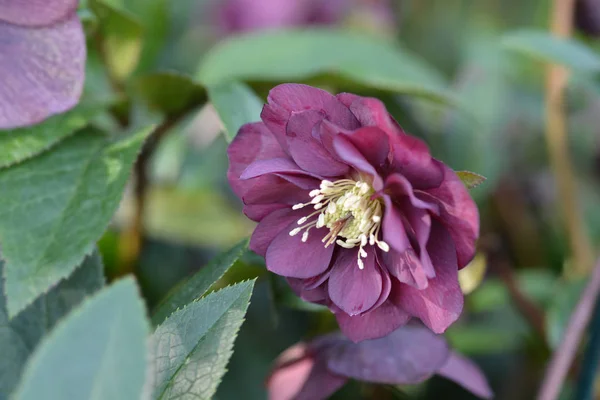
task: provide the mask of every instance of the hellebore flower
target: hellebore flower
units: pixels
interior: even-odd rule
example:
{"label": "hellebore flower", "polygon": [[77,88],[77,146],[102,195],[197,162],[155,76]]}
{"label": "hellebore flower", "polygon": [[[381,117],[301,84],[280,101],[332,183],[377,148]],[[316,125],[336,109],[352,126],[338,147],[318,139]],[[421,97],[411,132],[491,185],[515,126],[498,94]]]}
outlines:
{"label": "hellebore flower", "polygon": [[427,146],[420,140],[403,132],[379,100],[345,93],[334,96],[323,90],[300,84],[283,84],[272,89],[261,114],[262,122],[244,125],[228,149],[230,163],[228,178],[235,193],[243,200],[245,215],[259,223],[251,238],[250,249],[265,257],[268,270],[288,278],[291,288],[305,300],[326,305],[335,313],[341,329],[350,339],[357,341],[385,336],[415,316],[436,333],[443,332],[462,312],[463,296],[458,283],[458,271],[472,259],[479,230],[478,210],[461,181],[449,167],[431,157]]}
{"label": "hellebore flower", "polygon": [[449,349],[443,337],[435,335],[422,326],[408,325],[395,331],[387,337],[354,343],[339,335],[331,335],[320,337],[309,343],[300,343],[286,350],[276,361],[273,369],[267,380],[269,400],[315,400],[326,399],[343,386],[349,378],[376,383],[402,385],[420,383],[437,374],[454,381],[481,398],[491,398],[492,394],[485,377],[474,363]]}
{"label": "hellebore flower", "polygon": [[79,99],[83,87],[85,60],[86,54],[84,33],[76,12],[78,0],[48,0],[44,2],[29,0],[0,0],[0,77],[0,129],[10,129],[37,123],[51,115],[63,112],[74,106]]}

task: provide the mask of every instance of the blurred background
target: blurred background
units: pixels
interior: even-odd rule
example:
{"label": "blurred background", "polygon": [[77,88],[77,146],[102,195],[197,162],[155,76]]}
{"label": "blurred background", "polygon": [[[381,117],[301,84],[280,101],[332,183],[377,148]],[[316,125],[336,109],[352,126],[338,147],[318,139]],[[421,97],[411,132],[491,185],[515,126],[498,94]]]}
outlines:
{"label": "blurred background", "polygon": [[[506,34],[522,29],[549,29],[552,3],[548,0],[183,0],[172,1],[114,0],[146,23],[146,41],[135,74],[164,69],[193,75],[212,48],[233,36],[263,30],[296,27],[326,27],[351,31],[406,50],[435,70],[434,76],[459,106],[356,85],[350,87],[354,93],[379,97],[407,132],[425,139],[435,156],[456,170],[470,170],[487,177],[486,183],[471,191],[480,208],[482,227],[478,256],[460,278],[466,297],[465,312],[446,335],[453,348],[475,360],[483,369],[499,399],[533,399],[552,351],[558,344],[568,318],[584,286],[589,268],[573,268],[573,253],[561,208],[563,192],[557,187],[545,140],[546,63],[506,48]],[[135,189],[132,185],[111,227],[100,243],[109,277],[122,275],[132,261],[150,307],[156,304],[173,287],[217,255],[250,235],[254,224],[241,213],[241,204],[228,187],[226,147],[223,125],[210,104],[180,120],[157,147],[149,162],[143,221],[145,229],[142,246],[133,262],[127,249],[128,232],[136,217]],[[266,399],[264,380],[275,357],[290,345],[336,328],[332,314],[297,300],[278,279],[267,274],[261,258],[248,252],[222,280],[221,284],[259,277],[247,318],[238,338],[228,372],[216,398],[221,399]],[[572,196],[590,248],[596,248],[600,240],[600,83],[586,75],[575,73],[570,78],[564,101],[574,185]],[[353,382],[333,397],[341,399],[470,399],[474,397],[454,384],[438,377],[416,387],[379,387]],[[578,0],[574,37],[599,51],[600,4],[593,0]],[[111,93],[118,91],[95,65],[101,56],[93,43],[89,46],[88,92]],[[301,80],[335,92],[349,89],[343,82],[312,77]],[[247,82],[262,100],[278,80]],[[136,109],[132,115],[142,122],[159,118],[152,110]],[[570,387],[577,381],[578,368],[572,369],[563,396],[571,399]],[[243,63],[264,57],[259,51],[238,62]],[[102,115],[98,122],[108,125],[120,122]],[[116,102],[113,116],[129,104]],[[279,59],[283,70],[287,59]]]}

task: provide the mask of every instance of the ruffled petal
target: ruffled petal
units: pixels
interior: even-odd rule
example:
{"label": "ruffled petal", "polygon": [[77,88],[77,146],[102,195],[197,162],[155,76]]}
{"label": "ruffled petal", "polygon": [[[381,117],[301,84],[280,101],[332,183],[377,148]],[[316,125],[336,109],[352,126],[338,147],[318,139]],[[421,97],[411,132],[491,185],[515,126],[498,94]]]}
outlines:
{"label": "ruffled petal", "polygon": [[468,359],[455,352],[451,352],[447,360],[437,373],[442,376],[455,382],[481,398],[488,399],[493,398],[493,393],[484,375],[477,365]]}
{"label": "ruffled petal", "polygon": [[286,156],[276,139],[263,123],[259,122],[243,125],[229,146],[227,151],[229,160],[229,167],[227,175],[230,184],[235,193],[241,197],[251,184],[240,179],[242,172],[253,162],[259,160],[275,158],[284,158]]}
{"label": "ruffled petal", "polygon": [[418,208],[429,211],[437,215],[440,211],[437,202],[424,200],[416,195],[415,194],[414,188],[407,178],[400,174],[395,173],[388,176],[385,181],[385,187],[384,192],[389,194],[395,198],[407,197],[409,199],[412,206]]}
{"label": "ruffled petal", "polygon": [[411,226],[418,244],[419,252],[420,264],[427,277],[431,278],[435,277],[435,271],[431,260],[426,248],[429,239],[432,221],[429,213],[422,209],[410,206],[407,201],[404,199],[400,201],[401,205],[400,208]]}
{"label": "ruffled petal", "polygon": [[390,137],[404,135],[403,131],[397,123],[391,116],[387,110],[385,105],[379,100],[374,98],[364,97],[343,93],[338,95],[338,99],[350,109],[362,126],[370,126],[377,127],[382,130]]}
{"label": "ruffled petal", "polygon": [[321,111],[309,110],[292,114],[287,125],[287,137],[289,145],[289,151],[296,164],[304,170],[321,176],[330,177],[344,175],[349,171],[349,166],[336,160],[318,140],[313,137],[312,132],[316,125],[322,121],[325,116]]}
{"label": "ruffled petal", "polygon": [[390,157],[390,151],[389,140],[386,134],[380,129],[376,127],[363,127],[348,133],[347,136],[352,144],[358,149],[365,158],[375,169],[380,171],[385,169]]}
{"label": "ruffled petal", "polygon": [[404,134],[395,137],[391,140],[393,156],[393,161],[390,170],[401,174],[407,178],[415,189],[423,190],[438,187],[442,182],[444,178],[444,172],[439,162],[432,158],[428,146],[421,140],[413,136]]}
{"label": "ruffled petal", "polygon": [[321,176],[307,172],[302,169],[293,161],[287,158],[272,158],[270,159],[258,160],[249,165],[242,173],[240,177],[241,180],[249,179],[269,174],[291,175],[312,177],[320,180],[324,180]]}
{"label": "ruffled petal", "polygon": [[[48,27],[33,29],[10,24],[5,22],[0,22],[0,114],[0,129],[11,129],[37,123],[52,115],[60,113],[70,109],[78,102],[83,89],[85,60],[86,56],[85,37],[81,24],[76,13],[66,20]],[[9,1],[8,3],[20,4],[20,1]],[[45,8],[41,4],[37,7]]]}
{"label": "ruffled petal", "polygon": [[412,248],[409,248],[401,253],[396,251],[393,249],[386,253],[382,253],[382,263],[393,277],[394,277],[400,282],[414,287],[418,289],[425,289],[428,285],[428,279],[419,259],[415,252]]}
{"label": "ruffled petal", "polygon": [[335,246],[331,246],[325,247],[321,240],[329,231],[327,228],[312,228],[306,242],[301,241],[301,233],[295,236],[290,236],[289,232],[299,226],[294,222],[278,234],[268,248],[265,256],[267,269],[275,273],[286,277],[297,278],[308,278],[316,276],[324,272],[329,266]]}
{"label": "ruffled petal", "polygon": [[440,207],[440,221],[445,225],[453,240],[456,247],[459,268],[466,266],[472,259],[475,253],[476,241],[479,235],[479,215],[477,207],[467,190],[454,171],[448,167],[440,163],[444,171],[444,180],[440,187],[435,189],[431,189],[426,192],[431,196],[424,194],[417,194],[422,199],[432,202],[437,202]]}
{"label": "ruffled petal", "polygon": [[271,213],[277,210],[282,209],[289,209],[289,205],[285,204],[259,204],[255,205],[244,205],[243,209],[243,213],[250,219],[254,221],[261,221],[265,217]]}
{"label": "ruffled petal", "polygon": [[66,19],[75,13],[78,6],[79,0],[0,0],[0,20],[12,24],[30,27],[35,27],[48,26]]}
{"label": "ruffled petal", "polygon": [[449,350],[444,338],[436,335],[421,326],[410,324],[396,330],[387,336],[372,340],[355,343],[346,342],[335,345],[329,353],[327,365],[332,372],[338,374],[363,381],[390,384],[413,384],[421,382],[430,377],[441,367],[448,358]]}
{"label": "ruffled petal", "polygon": [[252,234],[249,246],[250,250],[264,257],[266,254],[267,249],[270,244],[281,231],[300,218],[303,214],[300,209],[295,211],[290,208],[286,208],[275,211],[265,217],[257,226]]}
{"label": "ruffled petal", "polygon": [[333,138],[333,146],[338,157],[346,163],[350,165],[360,172],[370,175],[373,179],[372,186],[376,192],[383,188],[383,181],[380,175],[361,153],[352,143],[349,138],[344,135],[339,135],[339,134]]}
{"label": "ruffled petal", "polygon": [[463,304],[463,295],[458,282],[458,270],[454,245],[448,231],[438,222],[432,224],[430,238],[427,248],[436,271],[436,277],[429,280],[428,288],[420,290],[408,285],[402,285],[397,304],[410,314],[418,318],[435,333],[442,333],[461,315]]}
{"label": "ruffled petal", "polygon": [[395,250],[400,253],[402,253],[410,247],[410,243],[406,232],[401,214],[388,195],[384,195],[383,198],[385,206],[384,215],[382,223],[383,240]]}
{"label": "ruffled petal", "polygon": [[386,301],[381,305],[366,313],[359,315],[351,316],[343,312],[337,312],[335,315],[341,330],[348,338],[354,342],[359,342],[370,339],[384,337],[409,321],[411,316],[406,312],[402,308],[390,301]]}
{"label": "ruffled petal", "polygon": [[372,308],[379,298],[382,291],[382,278],[380,269],[376,265],[374,251],[369,251],[366,258],[362,259],[364,264],[364,269],[360,269],[357,263],[358,249],[342,249],[334,262],[328,282],[329,295],[333,303],[349,315],[356,315],[364,312]]}

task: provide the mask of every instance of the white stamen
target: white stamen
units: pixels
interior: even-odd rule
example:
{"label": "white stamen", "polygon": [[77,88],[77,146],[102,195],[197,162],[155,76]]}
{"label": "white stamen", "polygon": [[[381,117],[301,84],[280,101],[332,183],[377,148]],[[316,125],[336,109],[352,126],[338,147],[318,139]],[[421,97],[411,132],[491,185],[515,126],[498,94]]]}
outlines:
{"label": "white stamen", "polygon": [[367,256],[367,252],[361,247],[359,250],[360,255],[362,258],[366,258]]}
{"label": "white stamen", "polygon": [[367,239],[366,235],[362,234],[360,238],[361,242],[361,247],[366,245],[367,243]]}
{"label": "white stamen", "polygon": [[362,270],[364,269],[364,265],[363,261],[359,258],[357,261],[359,269]]}
{"label": "white stamen", "polygon": [[297,221],[298,226],[299,225],[304,224],[307,220],[309,218],[305,217],[303,217],[301,218]]}
{"label": "white stamen", "polygon": [[305,204],[301,203],[297,204],[295,204],[292,208],[293,210],[297,210],[302,208],[305,207]]}
{"label": "white stamen", "polygon": [[311,203],[314,204],[321,202],[324,198],[324,195],[319,195],[315,197],[311,200]]}
{"label": "white stamen", "polygon": [[298,234],[301,230],[301,228],[296,228],[289,232],[290,237],[291,236],[294,236]]}
{"label": "white stamen", "polygon": [[318,189],[316,189],[309,192],[309,196],[312,197],[318,196],[320,194],[320,190]]}
{"label": "white stamen", "polygon": [[389,252],[390,249],[389,246],[386,242],[382,241],[377,241],[377,244],[379,248],[385,252]]}
{"label": "white stamen", "polygon": [[302,242],[306,242],[308,238],[309,234],[309,232],[307,231],[305,231],[302,236],[301,240]]}
{"label": "white stamen", "polygon": [[314,209],[317,210],[321,209],[323,206],[323,204],[322,203],[318,203],[314,205]]}
{"label": "white stamen", "polygon": [[325,226],[325,215],[322,213],[320,213],[318,218],[316,226],[317,228],[321,228],[321,227]]}
{"label": "white stamen", "polygon": [[372,221],[376,223],[380,222],[381,221],[381,217],[377,215],[375,215],[372,217]]}

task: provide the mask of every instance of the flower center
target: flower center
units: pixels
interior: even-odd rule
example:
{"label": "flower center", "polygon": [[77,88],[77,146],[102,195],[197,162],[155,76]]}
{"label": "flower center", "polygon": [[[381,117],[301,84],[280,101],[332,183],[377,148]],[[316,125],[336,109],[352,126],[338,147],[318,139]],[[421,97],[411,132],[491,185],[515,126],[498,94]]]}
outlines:
{"label": "flower center", "polygon": [[297,222],[301,226],[289,232],[290,236],[294,236],[303,231],[302,241],[306,243],[310,230],[314,227],[318,228],[327,227],[330,231],[322,240],[326,247],[334,243],[348,249],[359,246],[358,258],[357,262],[360,269],[364,269],[364,264],[361,258],[367,258],[367,253],[363,247],[376,245],[385,252],[389,251],[388,244],[378,239],[382,220],[382,203],[380,199],[373,199],[374,189],[366,182],[361,180],[344,179],[333,182],[323,179],[319,188],[310,192],[311,202],[297,204],[291,207],[295,210],[312,205],[316,211],[305,217],[300,218]]}

